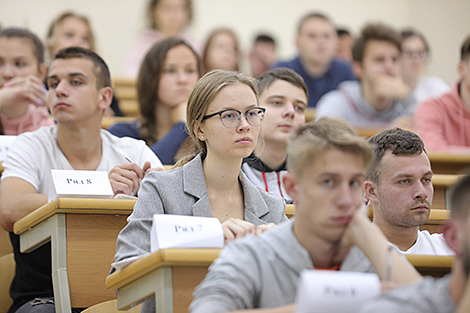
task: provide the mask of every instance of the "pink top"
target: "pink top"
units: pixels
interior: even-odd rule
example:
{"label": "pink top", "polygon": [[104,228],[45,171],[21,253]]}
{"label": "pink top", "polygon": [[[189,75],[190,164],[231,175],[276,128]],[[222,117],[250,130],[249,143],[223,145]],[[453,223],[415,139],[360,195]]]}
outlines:
{"label": "pink top", "polygon": [[427,151],[463,152],[470,153],[470,112],[463,102],[459,94],[460,83],[457,83],[450,92],[445,94],[438,98],[431,98],[419,104],[414,113],[414,124],[416,133],[421,137],[424,142]]}
{"label": "pink top", "polygon": [[[123,74],[132,78],[136,78],[139,72],[141,63],[148,52],[153,46],[156,43],[164,39],[165,39],[165,35],[158,31],[153,29],[145,29],[130,47],[127,54],[124,64],[123,69]],[[201,48],[199,44],[186,33],[182,33],[178,35],[178,36],[187,41],[195,50],[201,56]]]}
{"label": "pink top", "polygon": [[47,126],[54,125],[54,121],[49,115],[48,111],[46,107],[38,107],[32,104],[30,104],[25,114],[21,116],[14,118],[10,119],[0,112],[0,120],[2,124],[4,132],[4,135],[18,135],[25,132],[35,131],[36,130],[43,126]]}

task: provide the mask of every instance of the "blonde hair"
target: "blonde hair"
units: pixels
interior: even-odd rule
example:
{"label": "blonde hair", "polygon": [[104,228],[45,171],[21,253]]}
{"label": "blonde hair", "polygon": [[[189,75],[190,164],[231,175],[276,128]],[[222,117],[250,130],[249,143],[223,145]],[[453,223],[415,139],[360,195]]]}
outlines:
{"label": "blonde hair", "polygon": [[177,162],[176,167],[181,166],[193,159],[198,154],[202,152],[205,154],[207,150],[206,143],[198,138],[194,131],[194,130],[201,122],[214,98],[223,88],[229,86],[239,83],[244,84],[251,88],[258,102],[258,91],[255,79],[244,74],[232,71],[218,70],[213,70],[202,77],[195,85],[189,97],[187,109],[187,116],[186,118],[190,137],[192,138],[195,145],[195,151],[191,154]]}
{"label": "blonde hair", "polygon": [[372,150],[368,143],[354,131],[350,125],[343,120],[330,118],[322,118],[316,122],[303,125],[292,133],[288,145],[287,156],[287,167],[289,172],[298,177],[301,177],[306,168],[310,167],[315,162],[317,157],[324,153],[327,149],[336,149],[346,153],[350,153],[363,156],[365,165],[369,166],[373,158]]}

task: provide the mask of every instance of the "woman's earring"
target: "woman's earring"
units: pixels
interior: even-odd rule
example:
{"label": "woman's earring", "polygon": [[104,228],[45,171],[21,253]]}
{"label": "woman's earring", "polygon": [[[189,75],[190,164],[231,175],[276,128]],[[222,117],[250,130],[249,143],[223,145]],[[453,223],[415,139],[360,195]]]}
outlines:
{"label": "woman's earring", "polygon": [[201,140],[205,139],[204,138],[204,136],[201,136]]}

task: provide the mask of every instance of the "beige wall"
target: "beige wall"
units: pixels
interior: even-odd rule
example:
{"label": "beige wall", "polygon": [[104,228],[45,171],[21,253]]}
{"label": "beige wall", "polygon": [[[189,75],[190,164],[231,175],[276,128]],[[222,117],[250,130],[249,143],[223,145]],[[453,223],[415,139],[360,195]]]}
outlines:
{"label": "beige wall", "polygon": [[[370,21],[381,21],[399,28],[411,25],[421,30],[429,40],[433,56],[428,70],[429,74],[441,76],[451,85],[457,78],[456,69],[459,47],[465,35],[470,33],[470,20],[467,15],[470,10],[470,0],[330,0],[326,1],[312,0],[193,0],[195,16],[191,31],[195,38],[203,42],[212,28],[219,26],[227,26],[233,28],[238,34],[243,51],[247,51],[252,40],[257,33],[263,31],[273,34],[279,42],[281,56],[287,58],[295,55],[294,38],[297,21],[306,11],[319,10],[331,16],[337,24],[348,28],[357,34],[364,23]],[[82,0],[78,1],[62,0],[47,0],[43,1],[31,0],[0,0],[0,22],[2,26],[27,26],[44,38],[50,20],[63,11],[70,9],[89,16],[96,34],[99,52],[109,64],[113,74],[119,74],[128,46],[145,24],[144,17],[144,10],[147,0]]]}

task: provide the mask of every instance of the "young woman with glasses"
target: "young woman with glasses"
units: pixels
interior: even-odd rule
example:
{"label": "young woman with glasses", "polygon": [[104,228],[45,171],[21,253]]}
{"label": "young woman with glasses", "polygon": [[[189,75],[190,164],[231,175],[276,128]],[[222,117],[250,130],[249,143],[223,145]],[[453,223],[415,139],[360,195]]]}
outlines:
{"label": "young woman with glasses", "polygon": [[231,71],[215,70],[205,75],[196,83],[189,98],[187,110],[187,126],[198,150],[177,163],[178,168],[168,171],[150,171],[142,182],[138,200],[125,228],[119,234],[117,242],[117,252],[115,258],[117,262],[150,252],[150,232],[153,214],[172,214],[217,217],[222,223],[226,243],[251,233],[258,234],[287,219],[284,213],[285,201],[279,196],[268,193],[252,184],[240,170],[243,158],[251,154],[256,145],[266,109],[258,107],[257,89],[253,78]]}

